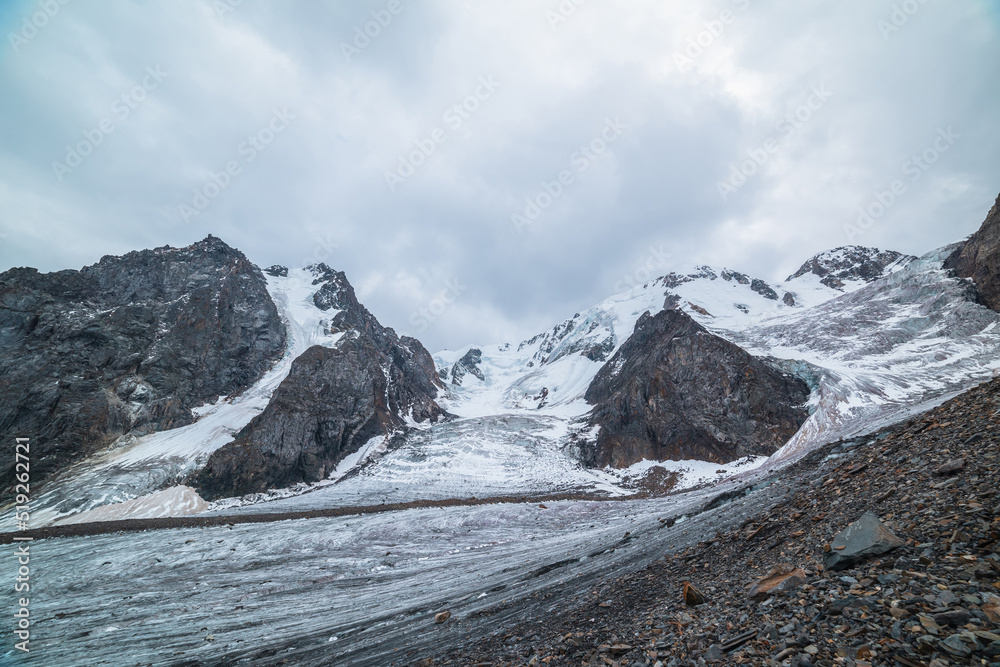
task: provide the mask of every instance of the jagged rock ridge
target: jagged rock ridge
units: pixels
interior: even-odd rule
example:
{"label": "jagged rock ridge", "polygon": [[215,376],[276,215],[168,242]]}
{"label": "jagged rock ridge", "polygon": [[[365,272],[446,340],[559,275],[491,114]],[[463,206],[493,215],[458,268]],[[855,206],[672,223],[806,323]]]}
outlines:
{"label": "jagged rock ridge", "polygon": [[393,330],[382,326],[358,300],[345,274],[321,264],[311,267],[318,288],[312,300],[320,310],[337,310],[331,321],[331,329],[344,335],[334,348],[313,346],[293,362],[289,375],[279,386],[265,410],[239,433],[234,441],[214,452],[192,483],[206,499],[235,496],[290,486],[300,482],[317,482],[328,476],[345,456],[355,452],[371,438],[404,427],[407,420],[434,422],[447,414],[434,402],[441,384],[430,355],[417,339],[397,336]]}
{"label": "jagged rock ridge", "polygon": [[[191,423],[193,407],[248,388],[280,357],[285,345],[285,331],[260,271],[241,253],[212,236],[185,248],[164,247],[102,258],[99,263],[82,269],[43,274],[32,268],[13,268],[0,275],[0,376],[0,430],[32,438],[32,481],[39,485],[53,472],[127,434],[139,435]],[[13,466],[13,456],[3,469]]]}
{"label": "jagged rock ridge", "polygon": [[600,428],[594,447],[584,455],[590,465],[625,467],[642,460],[695,459],[724,463],[749,455],[771,455],[795,434],[809,416],[805,406],[810,390],[802,381],[782,373],[728,341],[710,333],[681,310],[665,310],[652,317],[648,312],[637,321],[634,333],[598,373],[586,394],[586,400],[595,406],[589,421]]}
{"label": "jagged rock ridge", "polygon": [[893,251],[887,251],[859,246],[847,246],[819,254],[809,260],[794,274],[786,280],[789,282],[810,273],[820,277],[823,285],[843,292],[847,283],[854,282],[871,283],[918,258]]}

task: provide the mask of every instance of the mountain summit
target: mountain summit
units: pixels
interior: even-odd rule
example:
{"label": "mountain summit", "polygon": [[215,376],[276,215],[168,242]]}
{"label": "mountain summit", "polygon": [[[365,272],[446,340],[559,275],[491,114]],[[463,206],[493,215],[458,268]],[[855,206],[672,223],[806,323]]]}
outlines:
{"label": "mountain summit", "polygon": [[869,284],[901,268],[917,258],[892,251],[883,251],[878,249],[859,246],[847,246],[818,254],[805,263],[797,272],[789,277],[786,282],[790,282],[807,274],[812,274],[820,277],[822,284],[839,291],[845,291],[848,285]]}

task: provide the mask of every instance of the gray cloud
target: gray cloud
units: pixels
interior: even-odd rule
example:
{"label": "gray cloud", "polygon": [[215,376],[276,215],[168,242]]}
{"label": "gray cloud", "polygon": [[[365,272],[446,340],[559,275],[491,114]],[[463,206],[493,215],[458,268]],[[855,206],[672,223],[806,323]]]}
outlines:
{"label": "gray cloud", "polygon": [[[918,254],[961,238],[978,228],[1000,185],[1000,90],[1000,14],[990,2],[793,2],[789,0],[723,0],[691,7],[645,0],[584,4],[553,29],[546,14],[560,3],[518,0],[502,3],[400,2],[393,15],[389,1],[264,3],[197,0],[161,3],[119,1],[103,3],[68,2],[28,39],[17,39],[39,2],[6,3],[0,12],[5,47],[0,55],[0,207],[0,268],[30,264],[46,271],[81,266],[107,254],[166,244],[183,245],[215,233],[262,265],[322,260],[346,271],[366,304],[388,325],[421,338],[431,349],[527,336],[601,300],[653,265],[664,272],[696,263],[722,264],[780,281],[813,253],[853,241]],[[844,229],[895,180],[906,181],[907,190],[857,239]],[[384,176],[437,130],[446,138],[393,193]],[[574,180],[521,234],[511,221],[565,170]],[[905,171],[906,160],[932,146],[940,127],[961,135],[915,182]],[[628,128],[581,172],[573,155],[616,117]],[[106,119],[115,128],[61,180],[52,168]],[[723,201],[718,185],[769,144],[766,163]],[[494,77],[500,88],[466,106],[459,128],[446,112],[475,94],[481,77]],[[811,90],[824,85],[831,96],[794,126],[778,124],[808,103]],[[419,314],[456,280],[461,293],[431,322]],[[157,66],[168,75],[137,102],[134,88]],[[266,131],[276,109],[295,115],[280,132]],[[185,216],[181,207],[219,190],[198,215]],[[263,150],[248,151],[252,137],[271,140]],[[917,11],[893,17],[894,3]],[[231,161],[239,167],[237,175],[221,175]],[[374,36],[352,43],[366,26]]]}

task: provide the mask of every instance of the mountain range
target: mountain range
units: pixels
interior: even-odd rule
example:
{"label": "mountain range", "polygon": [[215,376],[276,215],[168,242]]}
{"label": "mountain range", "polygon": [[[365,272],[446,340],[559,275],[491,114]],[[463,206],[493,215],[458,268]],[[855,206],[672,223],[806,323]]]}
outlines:
{"label": "mountain range", "polygon": [[346,275],[327,266],[258,268],[237,250],[212,236],[185,248],[166,247],[104,258],[94,266],[45,274],[29,268],[12,268],[0,275],[0,423],[7,432],[29,434],[35,446],[34,482],[41,494],[36,517],[55,524],[105,517],[133,518],[258,505],[276,510],[357,502],[573,491],[601,497],[632,494],[650,474],[669,474],[674,490],[799,456],[824,443],[869,431],[925,408],[992,376],[1000,364],[1000,213],[995,205],[977,235],[920,257],[852,245],[816,255],[780,285],[726,268],[699,267],[658,277],[573,316],[525,341],[472,345],[431,355],[419,341],[383,326],[358,300]]}

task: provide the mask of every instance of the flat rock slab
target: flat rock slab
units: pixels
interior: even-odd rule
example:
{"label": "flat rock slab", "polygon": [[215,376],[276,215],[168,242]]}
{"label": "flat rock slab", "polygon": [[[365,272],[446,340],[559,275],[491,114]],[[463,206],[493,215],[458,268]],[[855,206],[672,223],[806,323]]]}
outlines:
{"label": "flat rock slab", "polygon": [[886,553],[903,545],[903,541],[888,530],[875,514],[867,512],[858,520],[836,536],[831,544],[832,550],[824,556],[824,566],[829,570],[838,570],[847,569],[869,558]]}
{"label": "flat rock slab", "polygon": [[804,570],[790,565],[778,565],[767,574],[748,588],[748,594],[750,598],[761,600],[771,596],[795,590],[805,583],[807,576]]}

